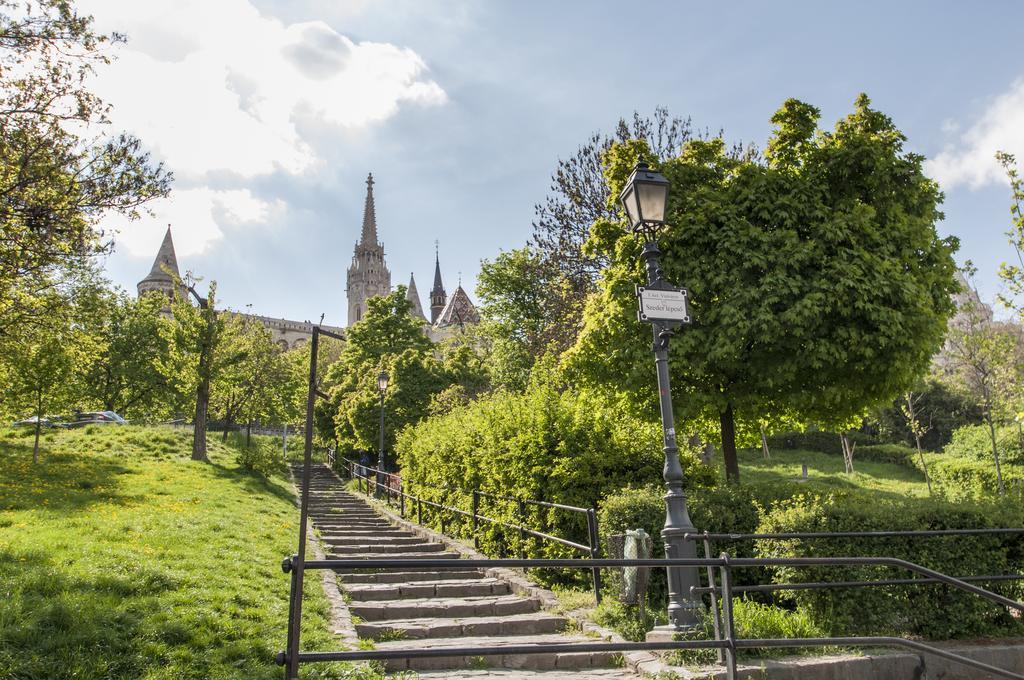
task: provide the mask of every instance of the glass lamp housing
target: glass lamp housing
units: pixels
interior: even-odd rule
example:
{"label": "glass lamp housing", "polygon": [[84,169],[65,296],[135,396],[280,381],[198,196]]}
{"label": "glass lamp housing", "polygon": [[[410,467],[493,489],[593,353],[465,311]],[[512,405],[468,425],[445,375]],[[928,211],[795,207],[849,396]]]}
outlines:
{"label": "glass lamp housing", "polygon": [[668,180],[658,172],[650,170],[645,162],[639,161],[635,167],[619,197],[629,219],[631,231],[636,232],[657,230],[665,224],[669,185]]}
{"label": "glass lamp housing", "polygon": [[378,377],[378,387],[379,391],[383,392],[387,389],[389,382],[389,376],[387,372],[381,371]]}

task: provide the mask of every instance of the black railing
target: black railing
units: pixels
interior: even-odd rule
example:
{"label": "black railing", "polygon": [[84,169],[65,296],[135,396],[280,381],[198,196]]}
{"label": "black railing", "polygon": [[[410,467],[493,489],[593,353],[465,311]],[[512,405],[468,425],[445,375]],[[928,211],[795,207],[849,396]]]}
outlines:
{"label": "black railing", "polygon": [[[421,484],[417,486],[467,495],[471,500],[471,510],[467,510],[427,499],[406,491],[400,475],[357,463],[344,457],[338,457],[344,464],[350,478],[357,480],[359,490],[369,496],[382,494],[389,504],[397,505],[401,517],[406,518],[406,500],[413,504],[417,524],[423,524],[423,506],[437,510],[441,533],[446,534],[449,516],[445,513],[470,519],[474,547],[479,549],[480,521],[518,532],[520,558],[525,559],[526,536],[562,545],[595,559],[599,557],[599,536],[596,513],[593,508],[586,508],[551,502],[519,498],[475,490],[468,491],[450,488],[432,487]],[[525,527],[526,509],[529,505],[585,515],[589,543],[584,544]],[[494,500],[516,503],[519,523],[507,522],[480,513],[480,499]],[[602,586],[600,569],[595,568],[591,570],[592,583],[596,601],[600,604]]]}
{"label": "black railing", "polygon": [[[293,660],[283,651],[277,658],[279,664],[337,661],[355,661],[422,658],[570,653],[624,652],[642,650],[716,649],[723,653],[728,680],[737,679],[737,652],[743,649],[801,647],[900,647],[941,658],[1001,677],[1024,680],[1024,675],[919,642],[896,637],[844,637],[773,639],[739,639],[733,617],[733,569],[781,566],[887,566],[901,569],[980,597],[1024,615],[1024,604],[947,575],[901,559],[880,557],[758,558],[730,558],[726,553],[717,558],[635,559],[603,559],[583,560],[561,559],[470,559],[457,561],[436,559],[332,559],[304,561],[305,569],[368,569],[397,570],[477,568],[569,568],[586,569],[616,567],[666,568],[671,567],[702,567],[719,570],[722,630],[713,640],[677,640],[652,642],[535,644],[511,646],[375,650],[363,650],[336,652],[299,652]],[[291,571],[291,557],[282,564],[285,572]]]}

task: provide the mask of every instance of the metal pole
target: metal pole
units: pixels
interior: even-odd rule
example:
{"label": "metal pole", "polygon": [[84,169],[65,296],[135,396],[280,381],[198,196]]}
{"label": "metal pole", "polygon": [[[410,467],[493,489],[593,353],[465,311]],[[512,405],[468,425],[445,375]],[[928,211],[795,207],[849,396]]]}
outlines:
{"label": "metal pole", "polygon": [[728,555],[724,552],[720,557],[724,562],[720,568],[722,585],[722,614],[725,631],[725,639],[726,645],[724,649],[727,674],[727,680],[737,680],[736,637],[733,608],[732,587],[731,567],[728,563]]}
{"label": "metal pole", "polygon": [[479,508],[479,492],[476,490],[472,490],[472,527],[474,546],[475,549],[479,549],[479,538],[478,534],[479,524],[478,512]]}
{"label": "metal pole", "polygon": [[316,396],[319,326],[313,326],[311,345],[310,364],[305,431],[304,459],[300,505],[299,542],[297,554],[292,563],[294,582],[294,596],[289,620],[291,624],[286,655],[286,680],[291,680],[298,677],[303,584],[304,580],[304,568],[307,533],[308,510],[311,469],[313,422],[313,414]]}
{"label": "metal pole", "polygon": [[381,476],[384,469],[384,390],[380,390],[380,417],[379,440],[379,452],[376,478],[377,484],[375,496],[381,498]]}
{"label": "metal pole", "polygon": [[[657,373],[664,444],[664,468],[666,519],[662,532],[667,558],[684,558],[697,557],[694,543],[685,539],[686,534],[695,535],[697,531],[689,516],[683,486],[683,471],[679,459],[670,388],[668,361],[668,349],[672,330],[656,322],[652,324],[653,334],[653,350]],[[669,592],[668,615],[668,626],[677,631],[697,627],[701,622],[702,602],[691,593],[691,588],[700,586],[698,568],[668,567],[667,571]],[[655,241],[646,240],[641,254],[646,267],[649,286],[655,287],[663,282],[662,273],[658,259],[660,252]]]}
{"label": "metal pole", "polygon": [[[599,539],[596,512],[593,508],[587,508],[588,540],[591,559],[599,559]],[[602,588],[600,568],[595,567],[592,571],[592,577],[596,603],[600,605],[602,598],[601,592]]]}

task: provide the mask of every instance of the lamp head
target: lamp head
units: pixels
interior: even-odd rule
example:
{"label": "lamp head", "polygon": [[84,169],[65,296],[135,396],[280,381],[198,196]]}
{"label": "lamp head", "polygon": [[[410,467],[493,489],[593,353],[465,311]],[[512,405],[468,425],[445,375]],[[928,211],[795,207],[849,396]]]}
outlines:
{"label": "lamp head", "polygon": [[661,174],[650,169],[646,162],[639,159],[619,197],[629,219],[631,232],[642,233],[651,238],[666,224],[666,211],[669,188],[669,181]]}

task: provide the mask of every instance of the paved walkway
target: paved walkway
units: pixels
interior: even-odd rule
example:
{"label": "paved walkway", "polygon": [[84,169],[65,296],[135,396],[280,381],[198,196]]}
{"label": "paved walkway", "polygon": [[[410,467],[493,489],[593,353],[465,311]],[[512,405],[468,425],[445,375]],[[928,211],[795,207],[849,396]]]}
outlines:
{"label": "paved walkway", "polygon": [[[479,646],[507,646],[539,643],[594,642],[593,638],[565,632],[570,622],[566,617],[542,610],[539,599],[513,592],[509,583],[500,578],[485,576],[479,569],[388,571],[351,570],[338,574],[339,584],[356,619],[355,628],[360,638],[375,641],[374,649],[385,650]],[[325,466],[317,464],[312,471],[309,513],[326,555],[335,558],[403,558],[458,559],[460,555],[444,546],[392,524],[361,497],[345,491],[341,480]],[[388,671],[415,670],[423,677],[512,678],[536,675],[550,678],[600,679],[637,677],[626,669],[614,668],[614,653],[559,653],[478,657],[446,657],[395,660],[387,663]]]}

